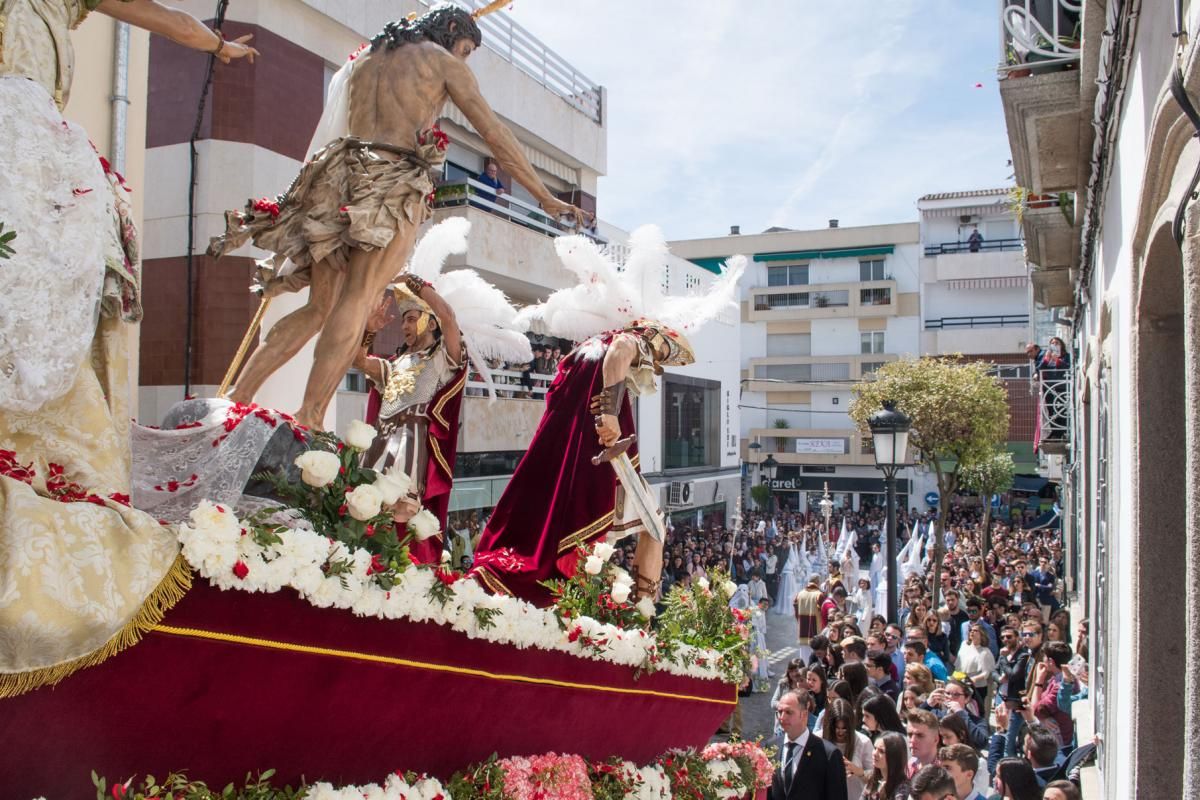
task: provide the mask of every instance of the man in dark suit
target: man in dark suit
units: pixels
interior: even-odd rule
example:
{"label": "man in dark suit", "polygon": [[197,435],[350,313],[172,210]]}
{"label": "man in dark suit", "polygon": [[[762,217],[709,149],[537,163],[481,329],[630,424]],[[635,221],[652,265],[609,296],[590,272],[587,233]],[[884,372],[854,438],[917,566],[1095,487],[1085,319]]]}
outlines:
{"label": "man in dark suit", "polygon": [[847,800],[846,772],[843,756],[835,745],[822,739],[808,729],[810,698],[806,689],[796,689],[783,695],[777,705],[777,717],[786,737],[781,752],[780,765],[775,771],[767,800]]}

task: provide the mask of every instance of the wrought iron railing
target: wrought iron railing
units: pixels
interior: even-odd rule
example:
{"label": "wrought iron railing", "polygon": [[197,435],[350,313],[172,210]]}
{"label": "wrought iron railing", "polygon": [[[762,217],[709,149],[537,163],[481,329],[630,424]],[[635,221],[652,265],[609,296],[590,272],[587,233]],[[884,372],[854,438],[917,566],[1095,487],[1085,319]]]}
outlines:
{"label": "wrought iron railing", "polygon": [[[602,122],[602,88],[582,74],[566,60],[547,47],[531,33],[511,20],[507,14],[495,13],[479,18],[478,23],[483,35],[483,45],[557,95],[578,111],[598,124]],[[485,5],[488,0],[457,0],[458,4],[474,9]],[[433,0],[420,0],[424,6],[434,5]]]}
{"label": "wrought iron railing", "polygon": [[1080,59],[1080,24],[1082,3],[1069,0],[999,0],[1002,23],[1001,27],[1003,62],[999,68],[1000,72],[1009,76],[1019,70],[1050,68],[1057,70]]}
{"label": "wrought iron railing", "polygon": [[1050,443],[1058,443],[1065,446],[1070,440],[1072,428],[1073,404],[1072,379],[1069,371],[1064,371],[1063,377],[1046,377],[1054,374],[1058,371],[1048,373],[1043,371],[1037,381],[1039,420],[1037,440],[1039,445],[1043,446]]}
{"label": "wrought iron railing", "polygon": [[1028,327],[1029,321],[1029,315],[993,315],[989,316],[979,316],[945,317],[937,319],[926,319],[925,324],[925,330],[938,330],[964,328]]}
{"label": "wrought iron railing", "polygon": [[991,252],[1021,250],[1023,246],[1023,240],[1019,238],[983,240],[976,242],[965,241],[947,242],[925,246],[924,255],[929,256],[962,253]]}

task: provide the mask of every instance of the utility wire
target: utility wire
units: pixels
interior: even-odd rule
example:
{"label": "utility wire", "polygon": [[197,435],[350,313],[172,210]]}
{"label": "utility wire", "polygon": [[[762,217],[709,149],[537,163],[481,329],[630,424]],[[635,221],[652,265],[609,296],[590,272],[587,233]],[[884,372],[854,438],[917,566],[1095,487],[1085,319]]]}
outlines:
{"label": "utility wire", "polygon": [[[189,141],[189,172],[187,216],[186,275],[186,312],[183,385],[184,389],[184,399],[191,395],[194,327],[194,307],[195,299],[194,274],[195,202],[197,179],[198,155],[196,144],[199,138],[207,100],[213,77],[216,60],[216,53],[209,53],[204,81],[193,128]],[[214,20],[214,28],[220,30],[224,22],[229,0],[218,0]]]}

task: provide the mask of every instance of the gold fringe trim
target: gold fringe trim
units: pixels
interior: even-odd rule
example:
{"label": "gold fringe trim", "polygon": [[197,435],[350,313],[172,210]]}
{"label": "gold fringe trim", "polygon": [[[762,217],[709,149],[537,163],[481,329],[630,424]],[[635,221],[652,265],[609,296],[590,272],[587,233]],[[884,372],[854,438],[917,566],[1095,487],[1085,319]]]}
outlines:
{"label": "gold fringe trim", "polygon": [[80,670],[97,665],[137,643],[160,623],[167,612],[184,597],[192,585],[193,574],[190,566],[180,554],[171,567],[144,602],[134,618],[98,649],[77,659],[52,666],[20,673],[0,674],[0,699],[15,697],[45,686],[52,686]]}

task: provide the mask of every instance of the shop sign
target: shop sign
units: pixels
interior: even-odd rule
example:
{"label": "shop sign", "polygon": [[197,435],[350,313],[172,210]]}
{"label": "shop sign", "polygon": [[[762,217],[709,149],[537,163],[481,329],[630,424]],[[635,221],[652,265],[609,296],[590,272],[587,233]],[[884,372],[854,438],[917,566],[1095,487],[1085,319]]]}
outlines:
{"label": "shop sign", "polygon": [[821,454],[842,455],[846,454],[846,439],[840,438],[796,438],[796,453],[807,454]]}

